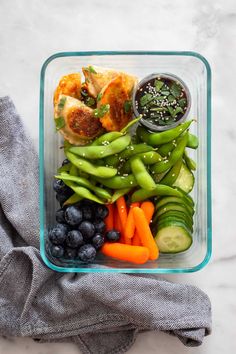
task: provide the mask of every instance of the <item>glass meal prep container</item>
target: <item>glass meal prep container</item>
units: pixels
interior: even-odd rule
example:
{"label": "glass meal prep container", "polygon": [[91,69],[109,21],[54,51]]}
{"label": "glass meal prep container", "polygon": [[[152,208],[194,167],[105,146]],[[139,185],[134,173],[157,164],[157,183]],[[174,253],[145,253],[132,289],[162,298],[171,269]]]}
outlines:
{"label": "glass meal prep container", "polygon": [[[179,273],[192,272],[202,269],[210,260],[212,244],[211,197],[211,71],[207,60],[199,54],[194,52],[165,52],[153,51],[149,52],[137,51],[128,52],[65,52],[54,54],[46,60],[41,69],[40,94],[40,141],[39,145],[40,159],[40,253],[47,266],[54,270],[62,272],[103,272],[142,273]],[[195,173],[195,184],[191,195],[194,199],[195,205],[193,244],[187,251],[176,254],[163,254],[155,261],[149,261],[145,264],[140,265],[109,258],[99,254],[93,263],[85,264],[78,261],[50,259],[47,250],[47,233],[49,228],[55,224],[55,212],[59,207],[53,188],[53,177],[64,158],[64,151],[59,147],[63,145],[63,137],[55,132],[55,125],[53,117],[53,93],[61,77],[74,72],[81,72],[81,67],[92,65],[111,68],[129,73],[137,76],[140,80],[154,72],[170,73],[179,77],[186,83],[191,95],[191,107],[187,119],[195,118],[197,122],[191,125],[190,131],[199,137],[199,146],[197,150],[189,149],[189,154],[197,163],[197,169]]]}

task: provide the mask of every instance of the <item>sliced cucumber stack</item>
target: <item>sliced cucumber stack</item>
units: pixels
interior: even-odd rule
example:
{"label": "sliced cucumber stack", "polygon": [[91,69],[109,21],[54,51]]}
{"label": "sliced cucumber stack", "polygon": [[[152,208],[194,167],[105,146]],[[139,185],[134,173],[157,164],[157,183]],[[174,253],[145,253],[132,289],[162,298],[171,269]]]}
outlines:
{"label": "sliced cucumber stack", "polygon": [[183,191],[179,189],[182,193],[182,197],[163,197],[159,199],[156,205],[156,211],[155,216],[153,220],[153,228],[156,233],[155,239],[161,253],[177,253],[182,252],[186,250],[191,246],[192,242],[193,223],[194,209],[194,203],[191,197],[189,196]]}

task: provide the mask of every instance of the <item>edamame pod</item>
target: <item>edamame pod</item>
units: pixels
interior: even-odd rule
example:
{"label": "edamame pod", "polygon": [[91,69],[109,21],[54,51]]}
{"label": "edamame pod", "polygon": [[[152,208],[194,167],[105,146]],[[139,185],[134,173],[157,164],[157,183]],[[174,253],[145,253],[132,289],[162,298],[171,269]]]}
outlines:
{"label": "edamame pod", "polygon": [[137,186],[137,182],[135,178],[131,173],[130,175],[124,176],[115,176],[111,178],[101,179],[103,178],[95,178],[96,181],[100,183],[109,188],[114,189],[118,189],[129,188]]}
{"label": "edamame pod", "polygon": [[187,147],[194,149],[198,149],[197,148],[199,144],[199,142],[198,137],[193,134],[189,133],[187,145]]}
{"label": "edamame pod", "polygon": [[150,190],[155,189],[156,185],[153,179],[149,174],[146,169],[144,164],[140,158],[141,157],[133,157],[130,162],[131,165],[131,169],[136,180],[140,187],[146,189],[146,190]]}
{"label": "edamame pod", "polygon": [[153,147],[144,143],[140,143],[142,144],[131,144],[128,146],[127,146],[125,150],[124,150],[119,154],[120,158],[125,159],[127,159],[137,154],[141,153],[150,152],[148,151],[153,151],[154,149]]}
{"label": "edamame pod", "polygon": [[110,198],[110,203],[113,203],[117,200],[122,196],[128,193],[129,193],[129,191],[133,188],[126,188],[122,189],[116,190],[112,196],[111,200]]}
{"label": "edamame pod", "polygon": [[124,135],[120,132],[116,132],[116,131],[114,132],[109,132],[102,135],[96,139],[92,142],[91,146],[108,145],[109,143],[122,136]]}
{"label": "edamame pod", "polygon": [[182,156],[173,166],[168,172],[161,180],[160,183],[166,185],[170,186],[175,182],[179,175],[180,170],[182,165]]}
{"label": "edamame pod", "polygon": [[126,135],[116,139],[109,144],[108,145],[100,146],[91,146],[73,147],[69,149],[69,151],[86,159],[100,159],[113,155],[122,151],[129,145],[131,141],[131,138],[128,134]]}
{"label": "edamame pod", "polygon": [[153,172],[154,173],[158,173],[158,174],[166,171],[172,167],[183,155],[187,142],[188,137],[188,133],[186,134],[184,134],[180,139],[178,144],[167,159],[157,163],[151,168]]}
{"label": "edamame pod", "polygon": [[67,180],[65,180],[64,183],[74,191],[77,195],[83,199],[83,198],[91,200],[100,204],[105,204],[104,200],[101,199],[94,195],[87,189],[83,187],[79,186],[72,182]]}
{"label": "edamame pod", "polygon": [[65,151],[66,156],[78,169],[91,175],[103,178],[109,178],[115,176],[117,173],[117,169],[108,167],[100,166],[96,166],[90,162],[80,157],[79,157],[68,151]]}
{"label": "edamame pod", "polygon": [[67,181],[75,182],[81,186],[91,190],[92,191],[99,197],[107,200],[111,198],[111,195],[106,189],[98,187],[93,184],[88,180],[84,178],[76,176],[71,175],[69,174],[63,173],[60,175],[56,175],[55,178],[63,180],[64,182]]}
{"label": "edamame pod", "polygon": [[159,184],[155,186],[157,187],[156,188],[150,191],[144,189],[140,189],[136,191],[132,194],[131,201],[133,202],[137,202],[145,200],[155,196],[162,196],[164,195],[169,196],[167,195],[181,197],[182,195],[183,194],[179,191],[171,187],[164,185]]}

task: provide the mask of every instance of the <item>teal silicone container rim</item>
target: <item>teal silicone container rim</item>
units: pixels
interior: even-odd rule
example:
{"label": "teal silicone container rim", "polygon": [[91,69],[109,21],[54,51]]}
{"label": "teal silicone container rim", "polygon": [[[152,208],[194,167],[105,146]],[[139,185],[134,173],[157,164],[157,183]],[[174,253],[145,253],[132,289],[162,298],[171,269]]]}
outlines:
{"label": "teal silicone container rim", "polygon": [[[74,51],[76,52],[59,52],[52,55],[46,59],[42,66],[40,74],[40,91],[39,114],[39,190],[40,224],[40,250],[41,256],[44,262],[48,267],[57,272],[106,273],[131,273],[162,274],[185,273],[189,273],[198,271],[205,267],[211,258],[212,250],[212,218],[211,185],[211,69],[209,63],[205,57],[198,53],[193,51],[84,51],[80,52]],[[92,56],[94,55],[98,56],[111,55],[155,55],[184,56],[195,57],[204,63],[207,75],[207,252],[203,261],[194,267],[188,268],[161,268],[149,269],[141,267],[137,269],[129,268],[112,268],[106,267],[102,268],[94,266],[91,268],[83,268],[77,267],[71,268],[55,266],[47,257],[45,251],[44,226],[44,86],[45,72],[47,67],[50,62],[57,58],[75,56]]]}

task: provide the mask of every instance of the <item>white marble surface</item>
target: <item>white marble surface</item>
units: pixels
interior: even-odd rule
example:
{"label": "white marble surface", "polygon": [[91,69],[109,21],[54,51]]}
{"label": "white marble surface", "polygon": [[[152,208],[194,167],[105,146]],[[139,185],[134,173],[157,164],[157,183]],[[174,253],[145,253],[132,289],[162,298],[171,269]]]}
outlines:
{"label": "white marble surface", "polygon": [[[213,160],[212,172],[213,188],[213,256],[209,265],[203,270],[195,274],[173,275],[167,278],[175,281],[196,284],[210,296],[213,309],[213,332],[199,348],[185,348],[177,339],[161,333],[151,332],[140,335],[128,354],[152,354],[156,353],[169,354],[199,353],[203,354],[236,353],[236,296],[236,257],[235,212],[236,189],[235,184],[235,157],[236,121],[235,110],[236,46],[236,0],[203,0],[152,0],[118,0],[114,1],[104,0],[50,0],[46,1],[32,0],[0,0],[0,95],[8,94],[13,98],[18,109],[24,119],[25,124],[36,144],[38,140],[38,118],[39,72],[42,62],[54,52],[70,50],[122,50],[135,49],[158,50],[195,50],[207,57],[212,67],[213,75],[213,136],[212,140]],[[25,353],[36,354],[79,354],[78,348],[71,344],[39,344],[27,339],[14,339],[0,338],[0,354],[21,354]]]}

